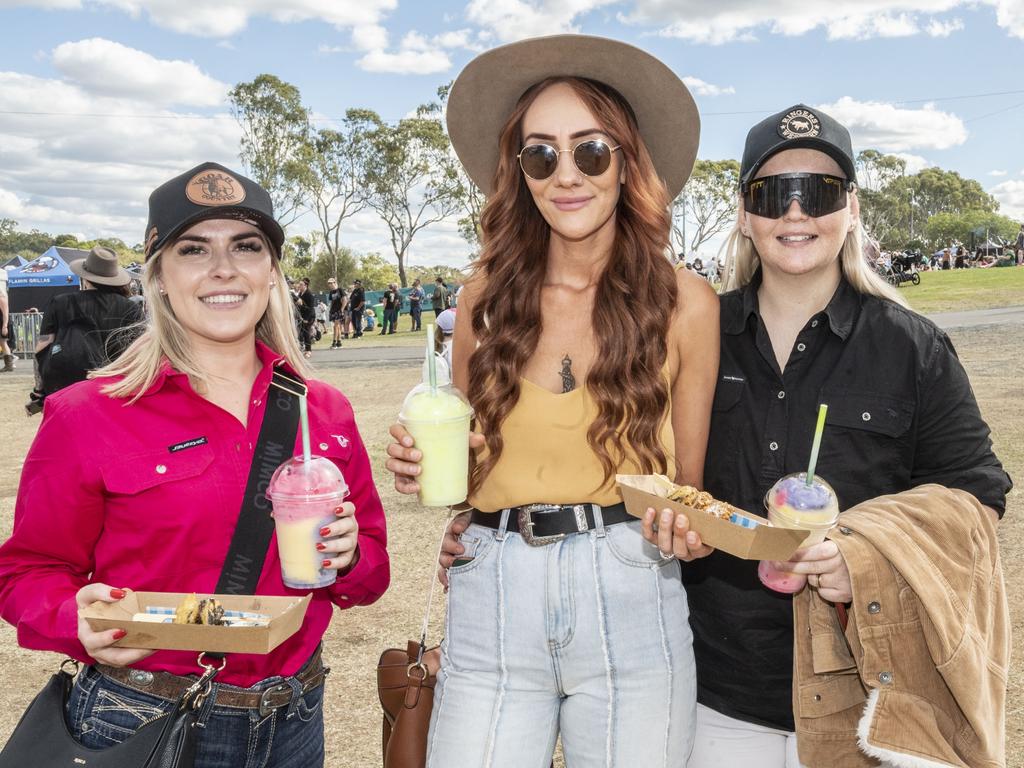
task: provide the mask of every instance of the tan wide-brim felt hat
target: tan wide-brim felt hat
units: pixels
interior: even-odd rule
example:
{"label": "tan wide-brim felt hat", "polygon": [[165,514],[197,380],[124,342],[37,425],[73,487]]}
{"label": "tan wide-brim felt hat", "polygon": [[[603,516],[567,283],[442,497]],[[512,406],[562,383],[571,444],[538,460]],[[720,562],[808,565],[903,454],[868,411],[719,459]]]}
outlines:
{"label": "tan wide-brim felt hat", "polygon": [[127,285],[131,280],[130,274],[118,264],[117,255],[110,249],[100,246],[95,246],[85,258],[71,261],[68,265],[72,272],[91,283],[113,286],[120,286]]}
{"label": "tan wide-brim felt hat", "polygon": [[699,144],[700,120],[695,102],[685,84],[668,66],[647,52],[628,44],[601,37],[568,34],[528,39],[490,50],[471,60],[455,81],[449,93],[446,118],[449,136],[459,158],[472,180],[486,195],[491,193],[497,167],[500,132],[525,90],[550,77],[565,76],[585,78],[603,83],[618,91],[631,106],[637,118],[640,133],[672,200],[680,193],[692,170]]}

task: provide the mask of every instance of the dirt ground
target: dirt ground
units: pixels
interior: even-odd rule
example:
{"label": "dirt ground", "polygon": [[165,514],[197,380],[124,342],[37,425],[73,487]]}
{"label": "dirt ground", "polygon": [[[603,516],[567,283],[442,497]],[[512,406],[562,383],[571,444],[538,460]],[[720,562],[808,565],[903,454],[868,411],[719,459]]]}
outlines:
{"label": "dirt ground", "polygon": [[[326,637],[326,659],[332,668],[326,694],[327,765],[339,768],[369,768],[380,764],[380,714],[375,692],[375,665],[382,649],[402,645],[417,633],[433,568],[434,555],[444,516],[439,512],[425,511],[394,491],[383,467],[386,432],[405,393],[419,375],[415,367],[362,367],[322,371],[322,377],[345,392],[354,404],[362,433],[370,450],[389,521],[392,587],[376,605],[337,612]],[[983,412],[992,428],[996,450],[1010,473],[1020,483],[1024,477],[1024,402],[1019,393],[1024,374],[1024,356],[1020,355],[1022,326],[985,327],[951,334],[972,381]],[[0,375],[0,538],[9,535],[20,468],[40,418],[26,419],[22,406],[31,380],[17,373]],[[60,661],[56,655],[19,649],[14,630],[6,624],[0,625],[0,739],[4,744],[25,707]],[[1014,630],[1024,624],[1024,571],[1017,566],[1024,552],[1024,506],[1021,489],[1014,489],[1009,499],[1007,515],[999,531]],[[1024,766],[1024,669],[1018,652],[1012,666],[1007,713],[1008,766]],[[443,615],[443,601],[436,598],[431,638],[437,642]]]}

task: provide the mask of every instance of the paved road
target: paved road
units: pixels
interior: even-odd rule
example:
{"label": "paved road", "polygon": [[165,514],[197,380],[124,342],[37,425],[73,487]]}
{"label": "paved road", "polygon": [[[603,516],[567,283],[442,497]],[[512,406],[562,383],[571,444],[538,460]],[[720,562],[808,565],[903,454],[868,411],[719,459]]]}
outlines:
{"label": "paved road", "polygon": [[937,313],[927,316],[940,327],[946,330],[997,324],[1024,323],[1024,306],[1016,306],[991,309],[975,310],[960,312]]}
{"label": "paved road", "polygon": [[[378,364],[417,365],[422,359],[423,351],[420,346],[404,347],[384,347],[360,346],[358,341],[346,340],[344,348],[337,350],[315,350],[312,360],[317,367],[330,368],[353,366],[370,366]],[[1024,324],[1024,306],[932,314],[928,316],[944,330],[968,328],[997,324]],[[30,376],[32,369],[29,361],[19,361],[18,368],[13,375]]]}

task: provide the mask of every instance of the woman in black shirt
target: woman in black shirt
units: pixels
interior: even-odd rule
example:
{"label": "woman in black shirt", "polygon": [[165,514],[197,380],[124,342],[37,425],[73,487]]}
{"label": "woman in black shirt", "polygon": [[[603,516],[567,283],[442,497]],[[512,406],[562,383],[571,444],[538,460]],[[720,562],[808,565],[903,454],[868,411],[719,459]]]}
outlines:
{"label": "woman in black shirt", "polygon": [[[897,291],[878,277],[863,258],[853,154],[848,130],[821,111],[798,104],[754,126],[748,135],[741,166],[741,203],[737,225],[730,236],[721,307],[721,356],[704,477],[706,491],[752,512],[762,510],[765,493],[779,477],[807,469],[818,403],[830,405],[817,471],[836,490],[842,511],[868,499],[930,483],[967,490],[997,515],[1002,515],[1011,483],[995,455],[966,374],[948,338],[934,324],[909,309]],[[654,532],[650,515],[645,522],[647,538],[689,562],[681,569],[688,594],[698,677],[697,740],[687,768],[755,765],[761,768],[797,768],[792,705],[793,627],[791,596],[770,591],[757,580],[757,562],[714,551],[704,558],[689,544],[672,540],[670,524]],[[851,599],[850,576],[834,542],[827,541],[803,551],[801,564],[786,569],[810,574],[808,583],[825,599],[842,605]]]}

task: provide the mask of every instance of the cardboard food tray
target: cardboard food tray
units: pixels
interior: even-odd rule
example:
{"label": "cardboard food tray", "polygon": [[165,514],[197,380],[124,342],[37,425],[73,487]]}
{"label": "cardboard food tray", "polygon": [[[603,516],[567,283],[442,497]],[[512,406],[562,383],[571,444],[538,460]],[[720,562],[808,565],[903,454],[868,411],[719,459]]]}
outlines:
{"label": "cardboard food tray", "polygon": [[750,527],[724,520],[666,498],[676,485],[663,475],[617,475],[617,481],[628,512],[638,518],[642,518],[648,508],[652,507],[659,511],[668,508],[687,515],[691,529],[699,533],[704,543],[743,559],[760,560],[764,559],[787,561],[811,532],[805,529],[789,529],[768,526],[767,519],[736,509],[736,514],[757,524]]}
{"label": "cardboard food tray", "polygon": [[199,594],[198,598],[213,597],[220,601],[225,609],[261,613],[270,616],[269,625],[257,627],[238,627],[142,622],[131,621],[134,614],[145,612],[148,606],[176,607],[189,593],[139,592],[129,591],[125,598],[115,603],[97,601],[81,612],[94,632],[118,628],[126,630],[127,635],[116,642],[115,646],[164,650],[177,650],[265,654],[270,652],[299,629],[312,596],[215,595]]}

